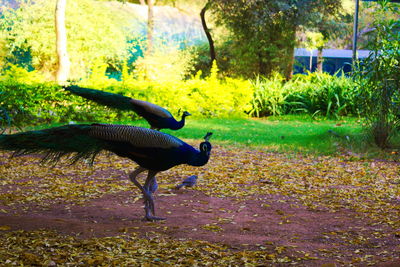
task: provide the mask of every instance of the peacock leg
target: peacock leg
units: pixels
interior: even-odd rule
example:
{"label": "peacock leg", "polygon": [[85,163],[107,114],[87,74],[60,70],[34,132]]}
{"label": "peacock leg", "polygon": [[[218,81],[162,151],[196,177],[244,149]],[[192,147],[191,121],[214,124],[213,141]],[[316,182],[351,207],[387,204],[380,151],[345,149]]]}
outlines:
{"label": "peacock leg", "polygon": [[[141,173],[147,170],[139,165],[129,176],[130,180],[137,186],[142,193],[143,195],[145,206],[145,210],[147,210],[146,206],[148,206],[149,198],[148,196],[149,194],[148,188],[144,188],[136,179],[137,176]],[[147,218],[147,214],[146,212],[146,216]]]}
{"label": "peacock leg", "polygon": [[143,187],[140,184],[136,179],[137,175],[138,175],[142,172],[146,170],[145,168],[138,166],[140,167],[137,167],[134,171],[129,174],[129,177],[132,182],[142,191],[143,191]]}
{"label": "peacock leg", "polygon": [[152,202],[148,201],[144,204],[147,204],[149,207],[153,215],[155,215],[154,202],[154,200],[152,196],[153,192],[150,188],[152,184],[156,182],[156,177],[154,176],[158,173],[157,172],[149,170],[147,179],[146,180],[144,185],[144,189],[149,193],[152,199]]}
{"label": "peacock leg", "polygon": [[149,169],[149,173],[145,183],[145,184],[144,188],[136,179],[137,175],[146,170],[145,168],[139,166],[139,167],[134,170],[129,176],[130,180],[140,189],[143,195],[144,200],[145,204],[145,211],[146,213],[145,218],[150,221],[155,220],[163,220],[166,218],[162,218],[156,217],[151,215],[151,210],[155,211],[154,210],[154,201],[152,197],[151,193],[148,189],[149,187],[149,183],[153,178],[157,172],[151,171]]}
{"label": "peacock leg", "polygon": [[148,220],[165,220],[165,218],[152,216],[155,215],[154,200],[151,192],[149,189],[150,185],[153,181],[155,178],[156,180],[155,176],[157,173],[157,171],[148,170],[148,175],[146,181],[144,185],[144,189],[148,194],[147,193],[147,198],[145,202],[145,206],[146,218]]}

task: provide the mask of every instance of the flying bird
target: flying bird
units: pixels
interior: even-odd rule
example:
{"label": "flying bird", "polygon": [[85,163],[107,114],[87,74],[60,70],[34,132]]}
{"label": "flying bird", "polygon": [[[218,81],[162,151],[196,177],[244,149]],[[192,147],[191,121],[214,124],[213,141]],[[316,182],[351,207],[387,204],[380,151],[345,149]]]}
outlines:
{"label": "flying bird", "polygon": [[[156,189],[156,174],[181,164],[187,164],[193,166],[203,166],[208,162],[212,147],[208,140],[213,133],[207,133],[198,150],[179,139],[171,135],[150,129],[132,126],[105,124],[78,124],[74,125],[68,125],[41,130],[24,132],[13,134],[0,134],[0,150],[14,151],[14,156],[36,153],[44,153],[43,161],[57,162],[63,156],[70,155],[69,159],[74,163],[82,159],[88,159],[92,163],[98,153],[103,150],[110,151],[121,157],[129,158],[139,165],[129,176],[130,180],[139,188],[143,196],[145,204],[145,219],[150,220],[161,220],[165,218],[156,217],[153,196]],[[137,175],[145,171],[149,171],[143,186],[136,179]]]}
{"label": "flying bird", "polygon": [[102,91],[93,89],[84,88],[73,85],[74,86],[65,86],[64,89],[72,93],[106,106],[121,110],[127,110],[132,111],[132,110],[142,117],[150,124],[151,128],[156,130],[165,129],[177,130],[182,128],[185,124],[185,117],[192,115],[186,111],[183,112],[180,122],[176,120],[169,111],[159,106],[152,103],[127,97],[122,95]]}

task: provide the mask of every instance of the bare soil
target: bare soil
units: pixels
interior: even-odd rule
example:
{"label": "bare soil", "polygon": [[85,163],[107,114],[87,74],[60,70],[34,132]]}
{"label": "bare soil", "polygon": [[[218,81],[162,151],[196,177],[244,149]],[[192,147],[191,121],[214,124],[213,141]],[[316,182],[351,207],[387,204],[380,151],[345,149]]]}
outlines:
{"label": "bare soil", "polygon": [[[232,198],[220,198],[207,196],[203,193],[190,189],[181,189],[174,195],[168,196],[169,192],[160,191],[161,196],[156,197],[158,216],[166,217],[166,221],[148,222],[143,220],[143,206],[140,201],[133,204],[127,204],[126,200],[129,196],[129,192],[123,192],[117,195],[107,195],[89,202],[82,206],[73,206],[69,209],[62,205],[55,205],[46,210],[35,207],[34,202],[26,212],[14,212],[19,209],[8,210],[7,214],[0,215],[0,225],[8,225],[13,230],[28,230],[44,229],[55,230],[61,233],[86,238],[122,235],[121,233],[136,232],[145,236],[148,232],[154,231],[178,239],[192,239],[227,244],[236,250],[268,248],[269,243],[286,248],[285,253],[292,256],[300,251],[309,253],[319,258],[308,262],[303,266],[335,266],[346,265],[353,260],[350,256],[346,258],[347,262],[340,263],[335,260],[335,255],[331,253],[323,254],[324,251],[332,251],[333,246],[338,255],[346,255],[350,251],[356,251],[356,247],[342,241],[340,237],[326,236],[330,232],[343,232],[352,233],[355,237],[360,230],[364,236],[374,232],[375,228],[364,219],[358,218],[354,212],[344,210],[335,214],[325,211],[311,211],[304,207],[298,207],[298,203],[293,202],[294,206],[289,202],[279,203],[279,196],[258,196],[256,200],[242,201]],[[375,251],[374,245],[384,245],[387,250],[399,250],[399,237],[389,240],[371,240],[371,246],[364,248],[370,254],[374,255]],[[395,259],[388,262],[382,262],[382,266],[400,266],[400,260]],[[260,199],[270,202],[270,206],[266,205],[260,206]],[[394,230],[387,228],[388,233]],[[0,208],[7,210],[6,206]]]}
{"label": "bare soil", "polygon": [[[277,246],[283,248],[280,254],[292,257],[311,257],[300,262],[300,266],[366,266],[366,262],[354,261],[358,253],[374,256],[375,266],[400,266],[400,240],[399,231],[386,225],[376,225],[367,218],[351,210],[343,209],[334,213],[327,210],[312,210],[302,205],[296,199],[280,195],[258,195],[244,199],[229,197],[221,198],[207,195],[194,187],[175,190],[161,188],[155,195],[157,216],[166,217],[166,221],[148,222],[143,220],[144,214],[142,199],[132,203],[132,193],[128,191],[109,194],[87,201],[80,205],[67,205],[63,203],[54,203],[46,208],[33,202],[13,206],[0,204],[0,225],[6,225],[11,227],[10,231],[43,229],[54,230],[60,233],[85,238],[115,236],[125,233],[135,232],[146,238],[147,233],[156,232],[177,240],[201,240],[228,245],[232,250],[276,250]],[[360,248],[356,241],[359,236],[369,236],[368,245]],[[387,234],[381,237],[374,234],[378,229]],[[284,263],[276,266],[290,266]],[[388,255],[382,254],[383,250],[388,252]]]}

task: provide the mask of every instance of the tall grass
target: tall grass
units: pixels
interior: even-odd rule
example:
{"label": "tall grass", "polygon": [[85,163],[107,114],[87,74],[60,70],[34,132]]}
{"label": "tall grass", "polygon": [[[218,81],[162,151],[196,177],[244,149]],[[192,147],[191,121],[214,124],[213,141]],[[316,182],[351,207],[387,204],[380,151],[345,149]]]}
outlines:
{"label": "tall grass", "polygon": [[313,116],[317,115],[324,116],[328,118],[339,118],[340,116],[357,115],[358,111],[355,99],[357,94],[354,83],[343,75],[338,76],[334,76],[324,73],[310,73],[307,75],[297,75],[290,81],[284,82],[283,78],[278,75],[274,75],[273,77],[268,79],[259,77],[252,82],[254,89],[254,95],[252,105],[251,115],[258,117],[269,115],[296,114],[305,113]]}

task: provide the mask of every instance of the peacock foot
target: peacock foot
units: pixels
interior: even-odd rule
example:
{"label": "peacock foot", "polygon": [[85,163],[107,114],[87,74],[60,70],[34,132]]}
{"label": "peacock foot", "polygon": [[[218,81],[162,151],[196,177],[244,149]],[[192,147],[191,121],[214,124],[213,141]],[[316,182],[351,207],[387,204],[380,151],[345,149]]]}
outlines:
{"label": "peacock foot", "polygon": [[155,221],[166,220],[166,218],[153,216],[151,215],[146,215],[145,218],[147,221]]}
{"label": "peacock foot", "polygon": [[145,206],[145,210],[147,211],[148,209],[150,213],[151,211],[151,214],[155,215],[155,213],[154,202],[152,201],[145,200],[144,202]]}

